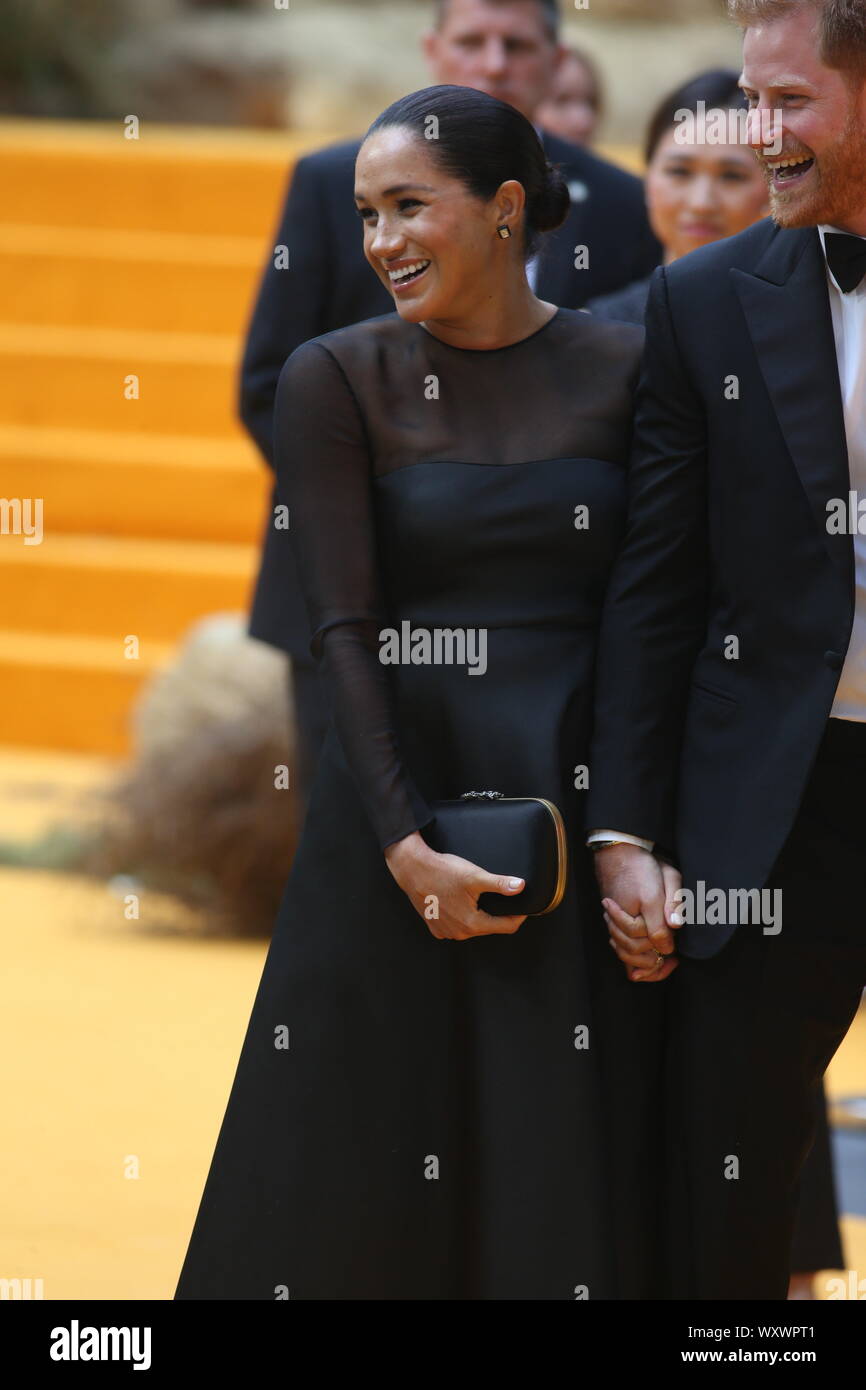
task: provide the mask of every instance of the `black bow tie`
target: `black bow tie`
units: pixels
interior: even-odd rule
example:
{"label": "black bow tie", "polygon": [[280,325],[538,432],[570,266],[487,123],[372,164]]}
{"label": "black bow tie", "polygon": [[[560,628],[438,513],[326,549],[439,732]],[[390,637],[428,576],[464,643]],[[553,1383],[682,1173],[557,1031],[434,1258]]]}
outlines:
{"label": "black bow tie", "polygon": [[826,257],[829,268],[843,293],[848,293],[858,286],[866,273],[866,239],[848,234],[827,232],[824,239]]}

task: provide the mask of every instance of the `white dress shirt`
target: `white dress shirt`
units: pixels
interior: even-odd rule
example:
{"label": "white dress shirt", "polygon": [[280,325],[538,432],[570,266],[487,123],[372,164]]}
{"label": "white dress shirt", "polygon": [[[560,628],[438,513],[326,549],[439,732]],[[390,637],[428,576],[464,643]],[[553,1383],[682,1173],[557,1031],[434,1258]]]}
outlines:
{"label": "white dress shirt", "polygon": [[[843,405],[849,463],[850,489],[855,495],[854,515],[855,525],[859,514],[855,503],[866,498],[866,279],[847,294],[842,292],[828,267],[826,271]],[[856,589],[854,625],[830,717],[866,721],[866,533],[853,535]],[[825,234],[841,230],[828,225],[820,225],[819,233],[823,250]],[[866,515],[862,525],[866,528]]]}
{"label": "white dress shirt", "polygon": [[[855,495],[854,521],[860,516],[855,503],[866,499],[866,276],[856,288],[844,294],[827,266],[826,272],[843,406],[849,465],[850,489]],[[831,712],[833,718],[866,721],[866,535],[854,534],[856,592],[854,626]],[[587,842],[610,839],[634,843],[651,850],[654,842],[611,830],[596,830],[589,834]],[[828,225],[820,225],[818,229],[825,256],[825,234],[842,230]]]}

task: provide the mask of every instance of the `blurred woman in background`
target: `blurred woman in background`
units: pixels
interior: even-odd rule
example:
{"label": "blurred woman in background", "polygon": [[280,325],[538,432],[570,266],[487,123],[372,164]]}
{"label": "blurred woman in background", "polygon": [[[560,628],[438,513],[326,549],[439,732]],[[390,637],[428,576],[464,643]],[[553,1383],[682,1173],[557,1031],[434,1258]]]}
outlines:
{"label": "blurred woman in background", "polygon": [[[700,110],[732,112],[735,120],[730,122],[733,134],[737,114],[748,109],[734,70],[721,69],[704,72],[666,96],[659,104],[649,122],[645,145],[647,206],[652,229],[662,245],[665,266],[694,249],[741,232],[770,212],[766,181],[750,147],[742,143],[688,143],[689,126],[678,113],[687,112],[696,117]],[[588,309],[600,317],[642,324],[651,276],[589,302]]]}

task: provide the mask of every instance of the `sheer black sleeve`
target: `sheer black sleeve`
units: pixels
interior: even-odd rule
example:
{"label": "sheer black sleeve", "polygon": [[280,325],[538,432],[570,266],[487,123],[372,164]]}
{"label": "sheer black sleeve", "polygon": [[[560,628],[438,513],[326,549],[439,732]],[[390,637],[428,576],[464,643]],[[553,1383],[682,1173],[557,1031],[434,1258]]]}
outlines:
{"label": "sheer black sleeve", "polygon": [[379,658],[379,633],[386,623],[378,576],[373,505],[371,459],[361,412],[341,367],[325,347],[314,341],[297,348],[283,366],[277,386],[274,422],[275,463],[280,501],[289,508],[289,528],[311,624],[310,649],[332,691],[335,720],[342,746],[382,849],[427,824],[433,816],[401,761],[390,678]]}

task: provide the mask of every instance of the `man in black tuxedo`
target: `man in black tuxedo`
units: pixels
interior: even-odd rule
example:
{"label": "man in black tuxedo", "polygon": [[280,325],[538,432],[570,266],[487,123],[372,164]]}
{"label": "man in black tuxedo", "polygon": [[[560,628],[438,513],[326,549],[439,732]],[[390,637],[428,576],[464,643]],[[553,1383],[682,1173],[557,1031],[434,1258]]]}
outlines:
{"label": "man in black tuxedo", "polygon": [[[362,232],[354,204],[354,165],[360,142],[356,140],[304,157],[296,164],[274,245],[287,249],[289,268],[279,268],[276,255],[267,263],[252,319],[242,365],[240,417],[273,469],[272,417],[277,379],[285,359],[305,340],[393,309],[393,300],[364,258]],[[552,234],[542,256],[528,270],[539,297],[565,307],[580,308],[588,298],[613,290],[649,274],[662,254],[648,224],[640,180],[591,154],[543,132],[548,159],[561,165],[573,199],[565,225]],[[564,51],[558,40],[557,0],[438,0],[435,26],[422,40],[436,82],[470,86],[504,99],[530,117],[544,98]],[[265,528],[263,555],[250,621],[250,634],[291,654],[298,745],[295,784],[304,800],[326,722],[327,709],[308,648],[308,621],[296,576],[288,531],[274,526],[275,492]]]}
{"label": "man in black tuxedo", "polygon": [[[768,178],[773,218],[655,272],[630,473],[628,529],[607,602],[601,639],[588,823],[612,941],[631,978],[655,984],[671,976],[675,1045],[672,1059],[674,1297],[784,1299],[798,1175],[812,1138],[812,1096],[857,1009],[866,977],[866,521],[856,507],[866,490],[866,4],[841,0],[728,0],[732,17],[744,26],[743,86],[752,108],[748,136]],[[683,887],[672,902],[676,881],[652,850],[679,862]],[[661,1201],[663,1173],[650,1185]]]}

